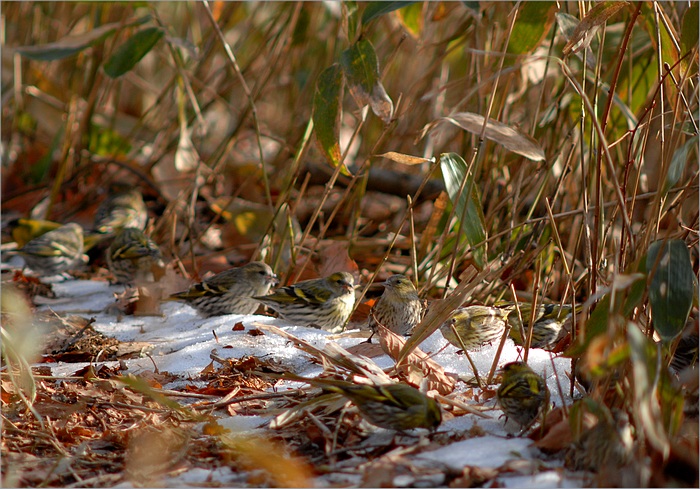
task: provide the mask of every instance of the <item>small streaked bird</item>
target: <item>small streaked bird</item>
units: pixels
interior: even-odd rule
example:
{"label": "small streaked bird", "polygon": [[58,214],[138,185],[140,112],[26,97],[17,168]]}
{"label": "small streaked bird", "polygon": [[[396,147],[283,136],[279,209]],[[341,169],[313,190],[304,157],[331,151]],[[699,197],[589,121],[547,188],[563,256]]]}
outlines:
{"label": "small streaked bird", "polygon": [[18,252],[24,259],[27,266],[40,276],[47,276],[58,275],[87,261],[87,257],[84,253],[83,228],[77,223],[70,223],[47,232],[27,242]]}
{"label": "small streaked bird", "polygon": [[[531,348],[540,348],[551,351],[566,334],[565,324],[571,317],[572,305],[546,304],[538,304],[535,316],[531,344]],[[522,337],[522,332],[529,334],[529,323],[532,309],[532,305],[528,303],[519,303],[517,309],[514,303],[498,306],[507,312],[507,319],[511,326],[509,335],[517,345],[524,345],[527,336]],[[524,322],[528,327],[522,327]],[[520,311],[520,317],[518,313],[518,307]]]}
{"label": "small streaked bird", "polygon": [[140,230],[144,230],[146,226],[148,217],[147,210],[141,192],[136,188],[130,185],[120,182],[112,185],[108,196],[100,205],[96,211],[94,225],[94,230],[99,233],[113,233],[124,228],[136,228]]}
{"label": "small streaked bird", "polygon": [[424,303],[419,297],[415,287],[409,278],[403,275],[398,274],[390,277],[383,284],[385,289],[382,295],[374,304],[369,314],[369,326],[374,335],[377,330],[377,322],[398,335],[408,335],[416,325],[420,323],[425,311]]}
{"label": "small streaked bird", "polygon": [[582,432],[577,441],[573,443],[565,455],[566,465],[574,470],[581,470],[600,471],[604,469],[611,470],[618,470],[632,460],[634,440],[632,427],[627,413],[614,407],[611,412],[606,408],[600,413],[597,425]]}
{"label": "small streaked bird", "polygon": [[409,385],[401,383],[389,383],[380,385],[358,384],[347,381],[331,379],[305,378],[291,374],[284,374],[282,378],[307,383],[344,396],[353,402],[364,419],[375,426],[396,431],[404,431],[416,428],[423,428],[433,431],[441,424],[442,416],[439,404],[436,400],[424,394],[417,389]]}
{"label": "small streaked bird", "polygon": [[156,243],[137,228],[125,228],[117,232],[106,253],[106,259],[108,267],[119,283],[126,284],[135,284],[154,280],[154,269],[158,268],[162,269],[165,267],[160,249]]}
{"label": "small streaked bird", "polygon": [[[17,244],[20,249],[30,241],[50,231],[60,228],[62,224],[54,221],[26,218],[17,218],[8,222],[5,228],[10,234],[12,238]],[[86,252],[99,242],[106,238],[103,235],[83,230],[84,252]]]}
{"label": "small streaked bird", "polygon": [[543,411],[549,409],[550,392],[543,378],[535,372],[524,362],[512,362],[502,366],[502,380],[497,390],[497,402],[508,419],[512,419],[522,427],[521,433],[527,430],[537,419]]}
{"label": "small streaked bird", "polygon": [[280,317],[295,325],[317,327],[335,333],[342,331],[352,311],[355,302],[354,279],[350,273],[344,272],[336,272],[327,277],[302,281],[295,284],[277,289],[272,295],[254,297],[277,312]]}
{"label": "small streaked bird", "polygon": [[[467,350],[477,349],[487,344],[499,341],[503,335],[506,324],[506,314],[502,310],[492,307],[477,305],[457,308],[448,319],[441,325],[440,330],[446,340],[458,348],[463,348],[462,343]],[[452,325],[459,336],[459,340],[453,332]]]}
{"label": "small streaked bird", "polygon": [[277,284],[277,278],[270,266],[262,262],[254,261],[243,266],[226,270],[191,286],[188,290],[171,295],[169,300],[180,300],[184,301],[207,317],[231,314],[254,314],[261,304],[252,297],[267,295],[272,287]]}

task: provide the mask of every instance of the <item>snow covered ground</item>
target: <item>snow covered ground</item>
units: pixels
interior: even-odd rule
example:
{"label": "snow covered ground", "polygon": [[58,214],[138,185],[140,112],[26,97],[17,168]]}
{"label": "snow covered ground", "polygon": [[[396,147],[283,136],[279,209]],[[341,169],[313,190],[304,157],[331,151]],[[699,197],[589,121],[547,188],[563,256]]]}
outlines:
{"label": "snow covered ground", "polygon": [[[282,337],[268,332],[257,337],[246,333],[255,323],[272,324],[320,348],[332,337],[340,346],[347,348],[366,340],[358,337],[332,335],[321,330],[295,326],[269,317],[231,315],[205,319],[189,306],[176,302],[162,303],[163,317],[143,317],[125,316],[120,319],[103,311],[115,301],[114,295],[125,288],[96,281],[69,280],[52,284],[57,299],[47,300],[45,305],[58,313],[67,313],[96,318],[93,326],[97,331],[124,341],[144,342],[154,346],[149,353],[159,370],[177,374],[180,379],[163,387],[167,389],[177,388],[197,376],[211,361],[210,354],[214,349],[221,358],[237,358],[248,355],[275,359],[298,375],[313,376],[320,372],[320,367],[307,361],[307,357]],[[411,455],[413,463],[420,465],[430,464],[455,470],[468,466],[490,469],[510,468],[501,472],[495,482],[504,487],[578,487],[584,482],[579,476],[565,471],[559,461],[549,460],[526,438],[509,437],[499,410],[487,411],[489,419],[468,415],[448,419],[440,426],[440,431],[465,432],[478,425],[483,436],[466,439],[431,451],[424,451]],[[556,378],[562,383],[563,390],[568,394],[568,382],[565,373],[570,367],[569,359],[556,358],[552,361],[558,372],[553,372],[551,354],[542,350],[532,349],[529,358],[529,365],[546,377],[555,405],[572,401],[561,397]],[[433,358],[449,372],[471,377],[471,369],[464,355],[457,355],[455,347],[449,345],[437,331],[420,346],[425,353],[437,353]],[[191,486],[214,480],[225,486],[241,485],[240,474],[220,469],[213,472],[195,469],[165,481],[168,486]],[[260,426],[267,420],[259,417],[228,416],[222,414],[221,424],[240,433],[261,430]],[[496,345],[470,354],[480,372],[488,372],[494,357]],[[145,357],[125,361],[130,374],[154,370],[152,359]],[[318,477],[317,486],[360,484],[360,480],[348,476],[340,480],[329,475]],[[508,339],[501,356],[500,365],[518,359],[518,348]],[[58,363],[50,365],[54,375],[69,375],[82,365]],[[418,481],[427,486],[440,484],[439,477],[434,482],[409,480],[406,476],[398,476],[392,481],[395,486],[415,485]],[[393,360],[384,355],[373,359],[382,368],[393,366]],[[233,326],[241,322],[247,331],[232,331]],[[494,408],[495,399],[485,403]]]}

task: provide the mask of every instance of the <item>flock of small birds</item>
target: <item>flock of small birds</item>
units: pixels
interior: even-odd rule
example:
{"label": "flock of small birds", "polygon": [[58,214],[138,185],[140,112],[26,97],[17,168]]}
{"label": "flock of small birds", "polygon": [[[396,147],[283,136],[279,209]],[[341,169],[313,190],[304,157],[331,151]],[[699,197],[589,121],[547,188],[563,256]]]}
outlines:
{"label": "flock of small birds", "polygon": [[[138,284],[154,280],[157,270],[166,267],[159,247],[145,232],[148,219],[147,207],[139,190],[130,185],[116,184],[96,211],[93,228],[86,231],[77,223],[60,224],[47,221],[18,220],[14,224],[13,236],[21,247],[17,252],[23,257],[27,267],[40,276],[59,275],[88,261],[86,251],[100,242],[110,242],[106,252],[106,264],[118,284]],[[253,315],[262,304],[275,311],[279,317],[295,325],[316,327],[334,333],[343,331],[355,306],[355,283],[353,275],[343,271],[277,288],[278,278],[270,266],[260,261],[223,271],[165,299],[183,301],[206,317],[233,314]],[[394,430],[421,428],[434,429],[441,423],[439,404],[415,388],[402,383],[378,386],[359,385],[344,381],[299,378],[304,381],[342,394],[356,404],[361,414],[372,424]],[[529,304],[507,304],[495,307],[475,305],[456,309],[440,329],[444,337],[458,348],[473,350],[500,339],[508,322],[511,326],[511,337],[521,345],[526,334],[521,318],[530,318],[531,310]],[[376,301],[369,314],[368,327],[375,334],[379,324],[397,334],[407,336],[421,322],[427,307],[409,277],[397,274],[384,281],[384,292]],[[530,426],[549,405],[549,392],[543,379],[521,361],[504,366],[502,383],[497,392],[498,402],[506,415],[524,427]],[[565,321],[572,313],[568,306],[539,305],[531,335],[531,346],[551,349],[563,334]]]}

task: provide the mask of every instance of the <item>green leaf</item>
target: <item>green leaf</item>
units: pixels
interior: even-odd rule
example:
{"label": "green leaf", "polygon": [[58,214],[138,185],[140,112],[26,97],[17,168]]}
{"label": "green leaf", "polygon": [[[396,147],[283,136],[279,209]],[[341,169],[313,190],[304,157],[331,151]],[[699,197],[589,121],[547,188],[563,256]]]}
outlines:
{"label": "green leaf", "polygon": [[661,338],[665,341],[670,341],[679,335],[684,329],[693,303],[694,287],[694,275],[688,249],[684,241],[680,240],[671,240],[667,241],[659,240],[650,245],[646,261],[646,270],[648,274],[653,274],[649,286],[649,297],[654,327]]}
{"label": "green leaf", "polygon": [[383,15],[417,2],[411,1],[376,1],[374,2],[368,2],[362,16],[362,24],[365,25],[371,21]]}
{"label": "green leaf", "polygon": [[36,46],[26,46],[17,48],[17,52],[24,57],[35,60],[42,61],[51,61],[65,58],[76,54],[103,40],[114,33],[119,28],[143,24],[151,19],[149,15],[141,18],[129,21],[126,24],[122,22],[115,22],[101,26],[83,34],[71,36],[67,36],[55,42]]}
{"label": "green leaf", "polygon": [[665,196],[672,187],[680,180],[686,165],[690,151],[698,146],[698,137],[696,136],[687,140],[687,142],[675,150],[664,183],[662,191],[662,195]]}
{"label": "green leaf", "polygon": [[[521,3],[513,29],[508,44],[507,53],[517,55],[531,53],[539,46],[551,28],[555,18],[555,13],[557,9],[556,2],[527,1]],[[506,57],[504,65],[511,65],[516,62],[516,57]]]}
{"label": "green leaf", "polygon": [[341,62],[348,84],[349,89],[359,108],[369,104],[373,112],[386,123],[390,122],[393,112],[393,104],[386,92],[379,78],[379,66],[375,50],[369,41],[361,39],[341,54]]}
{"label": "green leaf", "polygon": [[698,2],[692,2],[690,6],[686,11],[683,17],[681,31],[681,55],[684,55],[692,50],[699,43],[699,26],[698,19],[700,15],[698,4]]}
{"label": "green leaf", "polygon": [[[449,153],[440,155],[441,169],[447,192],[453,204],[457,209],[456,214],[459,220],[463,220],[462,228],[467,240],[472,247],[472,251],[476,264],[483,268],[487,261],[487,255],[485,222],[479,190],[472,177],[467,175],[467,165],[463,158],[455,153]],[[457,201],[459,190],[466,177],[467,179],[463,190]]]}
{"label": "green leaf", "polygon": [[117,49],[104,65],[104,70],[107,75],[112,78],[116,78],[123,75],[132,69],[155,45],[164,35],[164,31],[158,27],[150,27],[139,31],[132,36]]}
{"label": "green leaf", "polygon": [[[343,89],[343,77],[341,67],[336,63],[321,72],[317,81],[313,104],[313,121],[317,139],[324,154],[333,167],[337,166],[340,162],[341,155],[339,143],[340,120],[341,112],[340,102]],[[347,170],[343,172],[348,175]]]}
{"label": "green leaf", "polygon": [[401,9],[397,13],[400,21],[404,28],[416,39],[420,38],[423,31],[424,24],[423,11],[423,3],[417,2]]}

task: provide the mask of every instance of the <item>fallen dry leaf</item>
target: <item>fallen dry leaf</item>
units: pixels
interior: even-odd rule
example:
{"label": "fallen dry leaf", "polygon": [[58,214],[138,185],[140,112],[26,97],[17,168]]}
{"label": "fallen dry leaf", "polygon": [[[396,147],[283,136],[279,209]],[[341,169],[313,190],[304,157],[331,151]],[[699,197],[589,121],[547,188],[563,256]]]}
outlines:
{"label": "fallen dry leaf", "polygon": [[[449,394],[454,390],[455,382],[453,378],[446,375],[444,368],[419,349],[415,348],[406,358],[401,364],[395,366],[395,370],[401,375],[405,377],[408,383],[417,387],[421,385],[422,379],[427,379],[428,383],[428,390],[434,390],[443,395]],[[405,344],[405,340],[380,324],[378,324],[378,330],[377,335],[379,338],[381,347],[385,353],[395,360],[399,355]]]}

